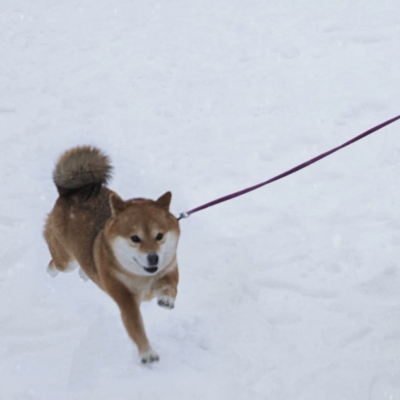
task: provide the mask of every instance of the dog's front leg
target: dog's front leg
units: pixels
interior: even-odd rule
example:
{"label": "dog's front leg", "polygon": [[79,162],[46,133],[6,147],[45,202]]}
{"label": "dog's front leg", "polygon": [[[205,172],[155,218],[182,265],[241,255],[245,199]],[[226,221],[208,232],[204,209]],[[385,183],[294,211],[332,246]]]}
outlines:
{"label": "dog's front leg", "polygon": [[132,304],[127,307],[121,308],[121,313],[122,319],[127,330],[129,335],[138,347],[139,353],[142,363],[150,363],[159,360],[159,356],[152,348],[148,340],[146,335],[142,318],[139,307],[139,305],[135,299],[133,299]]}
{"label": "dog's front leg", "polygon": [[142,363],[151,363],[159,360],[159,356],[152,348],[148,340],[146,335],[142,318],[140,311],[139,302],[135,295],[121,284],[114,282],[114,285],[108,285],[107,290],[117,303],[121,312],[121,316],[127,331],[132,340],[135,342],[138,348]]}
{"label": "dog's front leg", "polygon": [[158,301],[158,305],[164,308],[170,309],[174,308],[177,292],[177,288],[179,277],[178,268],[176,268],[160,279],[155,282],[154,288]]}

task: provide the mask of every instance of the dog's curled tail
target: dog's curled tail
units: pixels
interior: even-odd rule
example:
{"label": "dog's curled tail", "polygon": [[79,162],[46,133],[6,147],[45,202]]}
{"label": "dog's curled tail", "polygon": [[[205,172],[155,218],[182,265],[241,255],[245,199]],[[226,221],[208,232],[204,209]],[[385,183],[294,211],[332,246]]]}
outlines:
{"label": "dog's curled tail", "polygon": [[71,149],[62,154],[57,163],[53,173],[53,180],[61,197],[68,197],[77,193],[81,193],[88,198],[99,191],[102,185],[107,184],[111,177],[111,172],[112,168],[108,157],[100,150],[94,147],[88,146],[79,146]]}

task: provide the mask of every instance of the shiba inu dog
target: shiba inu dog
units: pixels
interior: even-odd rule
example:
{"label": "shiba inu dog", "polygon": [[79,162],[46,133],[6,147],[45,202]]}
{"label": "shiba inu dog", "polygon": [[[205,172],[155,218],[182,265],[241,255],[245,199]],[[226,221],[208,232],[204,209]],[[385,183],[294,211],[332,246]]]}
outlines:
{"label": "shiba inu dog", "polygon": [[49,275],[56,276],[59,271],[66,272],[72,270],[74,265],[79,264],[81,277],[85,279],[89,278],[112,297],[120,308],[122,319],[129,335],[136,344],[143,364],[160,360],[158,356],[147,339],[140,311],[140,302],[157,297],[159,306],[172,310],[177,295],[178,271],[176,252],[180,232],[178,220],[169,212],[171,193],[167,192],[155,201],[140,198],[123,201],[116,193],[105,187],[111,176],[111,167],[108,157],[95,147],[83,146],[66,151],[57,162],[53,175],[53,179],[58,191],[59,196],[45,223],[44,236],[49,248],[52,258],[48,266]]}

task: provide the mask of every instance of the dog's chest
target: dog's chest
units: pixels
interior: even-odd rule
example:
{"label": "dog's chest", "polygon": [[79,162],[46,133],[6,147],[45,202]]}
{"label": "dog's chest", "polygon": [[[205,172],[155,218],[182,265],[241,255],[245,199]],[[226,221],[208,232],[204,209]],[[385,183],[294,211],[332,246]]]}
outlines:
{"label": "dog's chest", "polygon": [[140,301],[147,301],[151,300],[154,296],[153,289],[152,290],[153,284],[153,279],[148,279],[140,277],[133,276],[122,272],[116,271],[114,274],[115,276],[130,292],[135,294],[139,297]]}

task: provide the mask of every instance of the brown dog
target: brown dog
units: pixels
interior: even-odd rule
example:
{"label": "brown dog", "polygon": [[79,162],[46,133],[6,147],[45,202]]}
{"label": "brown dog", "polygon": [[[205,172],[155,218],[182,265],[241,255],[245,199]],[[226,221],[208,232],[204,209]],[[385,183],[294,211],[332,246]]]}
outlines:
{"label": "brown dog", "polygon": [[70,271],[77,262],[80,266],[80,273],[83,278],[90,278],[114,299],[120,309],[122,318],[128,333],[137,346],[143,363],[158,361],[159,357],[148,341],[140,312],[140,302],[157,297],[159,306],[172,309],[177,294],[178,270],[176,255],[177,246],[180,233],[178,221],[169,211],[171,193],[167,192],[156,201],[141,199],[122,200],[118,195],[104,186],[110,178],[111,168],[108,158],[98,149],[87,146],[74,148],[64,153],[59,160],[53,174],[53,179],[59,193],[59,197],[45,224],[44,235],[52,257],[47,270],[53,277],[60,271]]}

